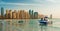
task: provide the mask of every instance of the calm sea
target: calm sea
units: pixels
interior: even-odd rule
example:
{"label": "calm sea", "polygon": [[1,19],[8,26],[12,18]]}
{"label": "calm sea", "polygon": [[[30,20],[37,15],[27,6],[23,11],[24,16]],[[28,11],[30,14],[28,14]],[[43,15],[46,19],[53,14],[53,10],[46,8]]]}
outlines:
{"label": "calm sea", "polygon": [[54,24],[50,24],[46,26],[42,25],[44,26],[39,25],[39,20],[41,19],[7,19],[3,20],[0,20],[0,31],[60,31],[60,19],[48,19],[54,22],[52,23]]}

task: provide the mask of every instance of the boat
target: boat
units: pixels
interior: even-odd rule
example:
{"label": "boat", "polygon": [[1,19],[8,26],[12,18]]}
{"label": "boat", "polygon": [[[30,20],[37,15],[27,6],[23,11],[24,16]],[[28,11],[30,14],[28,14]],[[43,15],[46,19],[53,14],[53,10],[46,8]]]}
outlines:
{"label": "boat", "polygon": [[46,25],[54,23],[51,21],[40,21],[40,23],[39,21],[40,25]]}
{"label": "boat", "polygon": [[40,25],[47,25],[48,22],[46,21],[40,21],[40,23],[39,21]]}
{"label": "boat", "polygon": [[52,24],[52,21],[47,18],[49,17],[45,16],[44,19],[42,17],[41,20],[39,22],[40,24],[45,25]]}

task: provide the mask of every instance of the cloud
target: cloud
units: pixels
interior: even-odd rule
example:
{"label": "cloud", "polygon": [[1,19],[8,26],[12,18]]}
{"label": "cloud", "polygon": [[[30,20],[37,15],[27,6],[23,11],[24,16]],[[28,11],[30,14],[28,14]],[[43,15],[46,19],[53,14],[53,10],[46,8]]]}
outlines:
{"label": "cloud", "polygon": [[1,6],[2,4],[9,5],[25,5],[36,6],[43,6],[43,4],[34,4],[22,3],[9,3],[1,1],[0,4]]}
{"label": "cloud", "polygon": [[1,3],[2,0],[0,0]]}
{"label": "cloud", "polygon": [[6,2],[4,2],[0,0],[0,4],[4,4]]}
{"label": "cloud", "polygon": [[43,4],[55,4],[59,3],[60,5],[60,0],[33,0],[36,2],[40,4],[40,3]]}
{"label": "cloud", "polygon": [[28,4],[33,3],[37,3],[32,0],[3,0],[4,2],[13,3],[30,3]]}
{"label": "cloud", "polygon": [[47,0],[45,1],[51,2],[55,2],[55,0]]}
{"label": "cloud", "polygon": [[46,1],[54,3],[60,3],[60,0],[46,0]]}
{"label": "cloud", "polygon": [[47,1],[43,0],[34,0],[34,2],[41,3],[45,3]]}

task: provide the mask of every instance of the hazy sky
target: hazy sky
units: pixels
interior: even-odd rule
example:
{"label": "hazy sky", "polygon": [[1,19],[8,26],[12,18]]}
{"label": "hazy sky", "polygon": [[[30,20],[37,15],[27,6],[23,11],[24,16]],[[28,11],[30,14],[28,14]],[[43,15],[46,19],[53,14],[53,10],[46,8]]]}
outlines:
{"label": "hazy sky", "polygon": [[[60,0],[0,0],[0,8],[3,7],[4,7],[5,11],[7,9],[15,10],[14,9],[18,10],[19,9],[23,9],[29,11],[27,10],[31,9],[40,13],[41,14],[48,15],[53,14],[53,17],[56,18],[60,18]],[[0,12],[1,12],[1,11],[0,10]]]}

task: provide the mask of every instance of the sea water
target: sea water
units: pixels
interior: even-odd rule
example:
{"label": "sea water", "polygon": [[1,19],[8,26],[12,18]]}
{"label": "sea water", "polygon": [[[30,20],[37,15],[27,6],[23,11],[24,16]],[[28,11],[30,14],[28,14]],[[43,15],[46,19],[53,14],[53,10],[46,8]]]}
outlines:
{"label": "sea water", "polygon": [[[0,20],[0,24],[1,22],[0,26],[0,30],[3,31],[60,31],[60,19],[48,19],[54,22],[52,23],[54,24],[50,24],[46,26],[42,25],[44,26],[39,25],[39,20],[41,19],[3,19],[5,20]],[[21,23],[17,22],[19,21],[24,21]]]}

